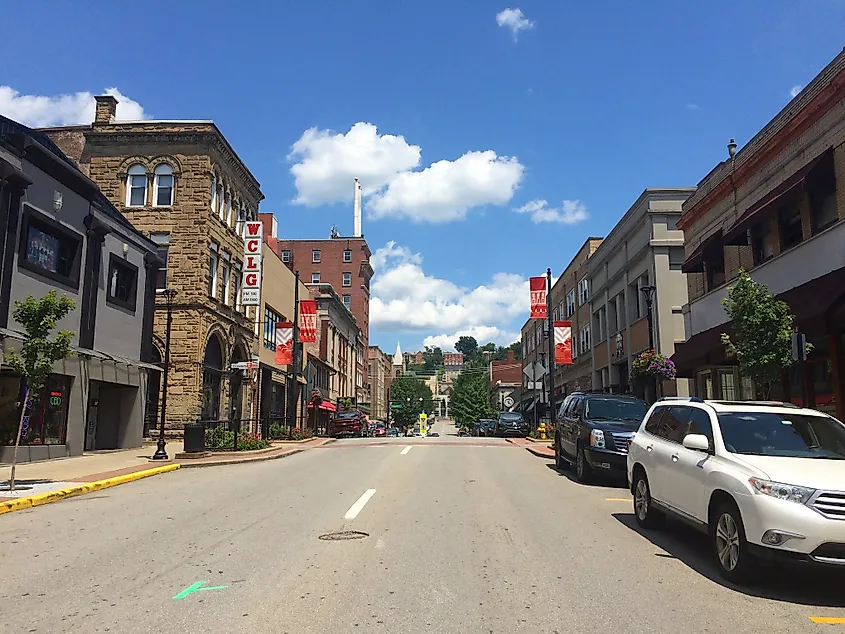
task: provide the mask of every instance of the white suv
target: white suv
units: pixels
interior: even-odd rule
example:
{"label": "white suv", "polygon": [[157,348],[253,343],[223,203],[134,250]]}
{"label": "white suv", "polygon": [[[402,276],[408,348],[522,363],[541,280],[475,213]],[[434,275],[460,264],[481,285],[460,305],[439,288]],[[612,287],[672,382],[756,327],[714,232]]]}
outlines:
{"label": "white suv", "polygon": [[660,399],[650,409],[630,444],[627,465],[637,524],[644,528],[658,528],[668,513],[695,526],[709,535],[721,574],[729,580],[740,581],[748,576],[758,555],[845,567],[845,425],[826,414],[786,403],[707,401],[697,398]]}

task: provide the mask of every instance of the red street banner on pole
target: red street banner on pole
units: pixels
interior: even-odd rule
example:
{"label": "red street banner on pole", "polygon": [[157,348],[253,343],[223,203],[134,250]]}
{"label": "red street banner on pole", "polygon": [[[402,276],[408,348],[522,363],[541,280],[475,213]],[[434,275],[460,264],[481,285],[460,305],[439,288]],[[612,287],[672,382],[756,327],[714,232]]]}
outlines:
{"label": "red street banner on pole", "polygon": [[531,299],[530,314],[530,319],[545,319],[547,316],[547,282],[546,277],[531,277],[529,281],[530,285],[530,295]]}
{"label": "red street banner on pole", "polygon": [[299,341],[302,343],[316,343],[317,311],[316,300],[303,300],[299,302]]}
{"label": "red street banner on pole", "polygon": [[560,365],[569,365],[573,363],[572,354],[572,334],[571,321],[556,321],[554,324],[554,338],[555,364]]}
{"label": "red street banner on pole", "polygon": [[293,324],[290,322],[276,322],[276,334],[275,365],[292,365],[293,340]]}

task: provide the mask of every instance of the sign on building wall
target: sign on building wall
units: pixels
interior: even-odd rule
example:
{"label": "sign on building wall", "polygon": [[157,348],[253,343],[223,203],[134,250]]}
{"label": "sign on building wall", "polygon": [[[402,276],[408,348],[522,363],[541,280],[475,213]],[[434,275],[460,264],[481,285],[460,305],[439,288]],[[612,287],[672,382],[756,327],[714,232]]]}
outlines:
{"label": "sign on building wall", "polygon": [[545,319],[547,316],[547,281],[546,277],[531,277],[529,281],[530,285],[530,319]]}
{"label": "sign on building wall", "polygon": [[245,221],[243,282],[241,296],[241,304],[245,306],[260,306],[261,288],[261,259],[263,243],[263,226],[261,221]]}
{"label": "sign on building wall", "polygon": [[316,300],[303,300],[299,302],[299,341],[302,343],[316,343],[317,314],[317,309]]}

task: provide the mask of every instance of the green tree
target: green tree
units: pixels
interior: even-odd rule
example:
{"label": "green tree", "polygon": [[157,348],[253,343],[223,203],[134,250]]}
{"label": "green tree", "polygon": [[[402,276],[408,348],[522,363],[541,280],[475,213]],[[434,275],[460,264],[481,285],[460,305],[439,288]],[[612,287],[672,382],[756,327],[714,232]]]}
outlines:
{"label": "green tree", "polygon": [[423,352],[424,362],[424,371],[433,371],[443,367],[443,354],[441,348],[434,346],[426,346]]}
{"label": "green tree", "polygon": [[465,372],[459,374],[454,383],[450,404],[450,408],[454,419],[462,425],[467,425],[475,423],[480,419],[489,417],[493,415],[493,410],[490,403],[489,386],[489,378],[485,372]]}
{"label": "green tree", "polygon": [[793,364],[791,337],[794,330],[794,317],[791,313],[788,305],[771,294],[766,286],[757,282],[744,270],[740,270],[737,280],[728,288],[729,296],[721,302],[732,322],[733,338],[724,332],[720,337],[727,353],[737,360],[742,375],[751,379],[764,390],[765,398],[768,398],[772,384],[780,380],[783,370]]}
{"label": "green tree", "polygon": [[402,406],[395,409],[391,408],[394,420],[401,429],[406,429],[416,423],[419,419],[419,415],[424,411],[429,412],[433,411],[433,398],[430,388],[422,381],[414,377],[402,376],[393,380],[390,387],[390,398],[391,404],[395,403]]}
{"label": "green tree", "polygon": [[455,344],[455,349],[464,355],[466,361],[474,357],[478,349],[478,344],[476,339],[471,336],[461,336]]}
{"label": "green tree", "polygon": [[30,296],[24,301],[15,301],[15,307],[12,314],[15,321],[23,327],[26,337],[19,352],[14,350],[7,351],[5,362],[12,370],[20,376],[25,389],[23,406],[16,436],[10,474],[10,490],[14,490],[17,453],[28,412],[41,400],[46,383],[52,371],[53,364],[68,357],[72,354],[69,346],[74,332],[67,330],[61,330],[51,337],[59,321],[69,314],[76,304],[66,296],[59,297],[56,291],[50,291],[39,301]]}

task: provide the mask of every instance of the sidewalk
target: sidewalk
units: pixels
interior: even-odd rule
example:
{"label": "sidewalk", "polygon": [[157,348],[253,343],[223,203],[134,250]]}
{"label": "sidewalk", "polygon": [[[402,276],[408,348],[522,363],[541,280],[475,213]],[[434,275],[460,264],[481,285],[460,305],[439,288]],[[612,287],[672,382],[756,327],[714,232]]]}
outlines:
{"label": "sidewalk", "polygon": [[508,442],[524,447],[528,452],[536,456],[547,459],[554,460],[555,454],[551,444],[551,440],[540,441],[528,438],[508,438]]}
{"label": "sidewalk", "polygon": [[[325,438],[314,438],[307,441],[274,441],[270,448],[254,451],[204,453],[201,458],[175,457],[183,451],[182,440],[167,442],[166,449],[169,460],[151,460],[156,444],[146,444],[142,447],[126,450],[89,452],[79,456],[54,460],[19,464],[16,470],[16,491],[0,490],[0,514],[11,511],[38,505],[182,468],[205,467],[263,461],[282,458],[299,453],[309,448],[321,446],[334,440]],[[8,486],[9,465],[0,465],[0,488]]]}

